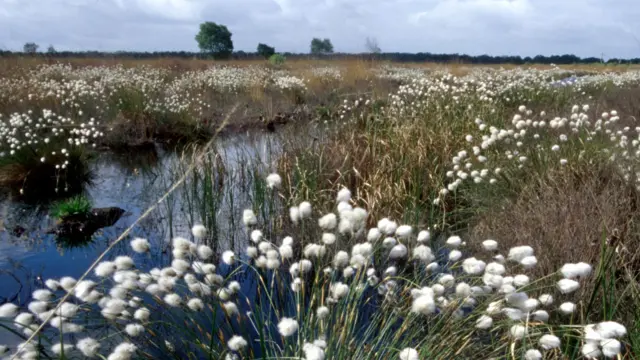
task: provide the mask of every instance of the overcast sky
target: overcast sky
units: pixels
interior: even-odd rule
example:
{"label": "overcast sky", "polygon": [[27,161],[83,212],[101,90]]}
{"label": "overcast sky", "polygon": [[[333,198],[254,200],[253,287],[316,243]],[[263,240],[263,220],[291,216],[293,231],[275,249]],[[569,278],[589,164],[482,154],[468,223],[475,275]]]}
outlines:
{"label": "overcast sky", "polygon": [[44,50],[50,43],[59,50],[124,50],[147,51],[176,50],[197,51],[194,37],[202,21],[213,21],[226,25],[233,34],[232,38],[236,50],[254,51],[259,41],[275,46],[277,51],[308,52],[311,37],[331,38],[336,52],[360,52],[365,50],[365,37],[375,37],[383,51],[453,53],[530,56],[571,53],[581,56],[640,57],[640,0],[0,0],[0,49],[20,50],[25,42],[34,41]]}

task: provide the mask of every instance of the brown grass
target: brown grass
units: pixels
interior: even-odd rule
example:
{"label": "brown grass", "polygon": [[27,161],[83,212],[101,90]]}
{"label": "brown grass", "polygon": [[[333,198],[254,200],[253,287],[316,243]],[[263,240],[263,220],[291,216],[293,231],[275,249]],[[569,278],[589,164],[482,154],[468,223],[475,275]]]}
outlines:
{"label": "brown grass", "polygon": [[[533,178],[526,184],[515,198],[496,204],[495,210],[482,213],[471,230],[469,244],[476,248],[483,240],[491,238],[498,241],[503,252],[513,246],[526,245],[532,246],[538,256],[538,264],[534,270],[535,275],[543,275],[555,272],[565,263],[584,261],[595,265],[600,256],[603,237],[616,235],[619,239],[618,245],[631,249],[637,249],[640,244],[640,238],[637,226],[640,219],[639,194],[610,166],[599,164],[589,165],[585,164],[580,168],[569,171],[565,169],[550,169],[547,175],[541,178]],[[627,258],[627,265],[637,262],[637,257]]]}

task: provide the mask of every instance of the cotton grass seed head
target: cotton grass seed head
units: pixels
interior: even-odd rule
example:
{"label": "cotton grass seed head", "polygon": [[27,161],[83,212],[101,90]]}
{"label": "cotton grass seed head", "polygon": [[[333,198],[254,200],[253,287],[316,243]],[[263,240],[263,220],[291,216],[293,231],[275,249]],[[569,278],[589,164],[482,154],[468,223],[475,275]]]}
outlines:
{"label": "cotton grass seed head", "polygon": [[412,348],[404,348],[399,354],[399,359],[402,360],[419,360],[419,356],[418,351]]}
{"label": "cotton grass seed head", "polygon": [[542,358],[542,354],[539,350],[535,349],[530,349],[525,352],[524,360],[541,360]]}
{"label": "cotton grass seed head", "polygon": [[278,326],[278,330],[280,334],[284,337],[288,337],[291,336],[297,332],[298,328],[298,324],[296,320],[291,318],[283,318],[279,321]]}
{"label": "cotton grass seed head", "polygon": [[148,240],[141,238],[136,238],[131,241],[131,246],[134,251],[138,253],[145,253],[149,251],[150,249],[150,245],[148,241]]}
{"label": "cotton grass seed head", "polygon": [[548,334],[544,334],[546,335],[541,336],[539,340],[539,344],[542,349],[547,350],[553,349],[555,348],[559,348],[561,343],[560,339],[556,336]]}
{"label": "cotton grass seed head", "polygon": [[230,350],[233,351],[237,352],[245,348],[248,344],[246,340],[242,337],[238,335],[234,335],[228,340],[227,344]]}
{"label": "cotton grass seed head", "polygon": [[267,187],[271,189],[275,189],[280,188],[282,181],[282,180],[279,174],[273,173],[268,175],[266,179],[267,185]]}
{"label": "cotton grass seed head", "polygon": [[206,237],[207,233],[206,227],[204,225],[200,224],[197,224],[193,226],[191,230],[194,237],[198,239],[202,239]]}

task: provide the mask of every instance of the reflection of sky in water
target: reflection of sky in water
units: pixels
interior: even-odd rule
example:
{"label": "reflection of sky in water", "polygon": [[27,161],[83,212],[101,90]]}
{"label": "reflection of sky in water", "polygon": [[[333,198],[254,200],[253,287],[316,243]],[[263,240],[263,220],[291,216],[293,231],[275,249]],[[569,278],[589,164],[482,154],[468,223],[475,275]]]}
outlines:
{"label": "reflection of sky in water", "polygon": [[[92,243],[84,247],[69,249],[60,249],[51,235],[44,235],[44,230],[53,225],[53,220],[48,218],[46,209],[36,209],[5,201],[0,204],[0,212],[6,231],[0,231],[0,297],[11,298],[22,304],[29,301],[29,296],[32,290],[43,287],[38,275],[45,279],[65,276],[80,277],[103,250],[129,226],[172,185],[174,177],[184,174],[172,175],[178,163],[178,155],[166,153],[159,150],[156,164],[146,168],[133,162],[138,158],[127,154],[122,157],[110,154],[103,154],[96,160],[96,176],[94,184],[86,190],[95,207],[118,206],[128,211],[114,226],[100,230],[94,235]],[[228,175],[223,185],[225,189],[216,221],[221,240],[236,239],[243,233],[240,225],[231,229],[229,218],[233,216],[239,225],[243,209],[251,204],[251,196],[246,190],[251,188],[249,184],[242,184],[252,176],[241,176],[240,171],[250,162],[264,164],[264,171],[272,170],[270,152],[276,150],[270,147],[274,139],[269,135],[254,136],[240,135],[219,140],[218,149],[224,161]],[[169,215],[167,205],[161,204],[150,216],[135,227],[131,235],[145,237],[155,246],[153,255],[140,258],[135,264],[144,270],[157,266],[166,266],[170,261],[169,255],[161,253],[162,245],[169,241],[168,223]],[[186,188],[178,188],[168,201],[174,203],[172,220],[174,235],[190,236],[190,212],[183,200]],[[105,259],[113,259],[116,255],[131,254],[127,241],[122,241]],[[0,331],[0,344],[15,344],[19,341],[12,335]],[[20,239],[9,232],[18,224],[27,229]],[[226,249],[229,241],[220,241],[220,249]],[[21,284],[5,273],[10,272],[20,280]],[[193,222],[201,222],[196,213]],[[243,246],[235,241],[236,249]]]}

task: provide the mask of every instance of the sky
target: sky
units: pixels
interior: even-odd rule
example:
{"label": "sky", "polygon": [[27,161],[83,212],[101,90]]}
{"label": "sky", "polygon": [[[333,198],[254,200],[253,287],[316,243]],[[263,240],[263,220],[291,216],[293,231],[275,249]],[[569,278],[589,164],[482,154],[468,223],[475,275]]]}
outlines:
{"label": "sky", "polygon": [[640,1],[636,0],[0,0],[0,49],[18,51],[27,42],[37,42],[43,51],[51,43],[57,50],[140,51],[198,51],[194,38],[201,22],[210,21],[226,25],[231,32],[235,50],[254,51],[259,42],[268,44],[283,52],[308,52],[312,37],[330,38],[336,52],[364,52],[366,37],[375,38],[383,52],[418,52],[532,56],[536,55],[573,54],[584,57],[627,58],[640,57]]}

